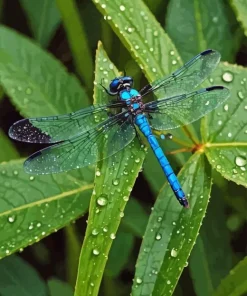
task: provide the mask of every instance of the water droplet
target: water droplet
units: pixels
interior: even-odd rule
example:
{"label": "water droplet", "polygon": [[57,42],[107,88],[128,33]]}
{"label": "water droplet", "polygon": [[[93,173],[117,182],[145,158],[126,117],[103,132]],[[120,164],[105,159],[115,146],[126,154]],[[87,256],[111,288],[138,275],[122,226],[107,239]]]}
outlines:
{"label": "water droplet", "polygon": [[155,239],[157,240],[161,240],[162,236],[162,235],[158,233],[158,235],[157,233]]}
{"label": "water droplet", "polygon": [[112,184],[116,186],[119,185],[119,179],[116,179],[112,181]]}
{"label": "water droplet", "polygon": [[239,92],[237,93],[239,98],[242,99],[244,99],[244,95],[243,94],[241,91],[237,91]]}
{"label": "water droplet", "polygon": [[171,281],[169,280],[167,280],[167,284],[170,285],[171,283]]}
{"label": "water droplet", "polygon": [[108,228],[106,227],[104,227],[103,230],[103,232],[106,232],[104,233],[108,232]]}
{"label": "water droplet", "polygon": [[242,167],[246,165],[247,163],[246,157],[241,156],[237,156],[235,159],[235,164],[240,167]]}
{"label": "water droplet", "polygon": [[175,258],[176,257],[177,257],[178,252],[173,248],[171,251],[171,256]]}
{"label": "water droplet", "polygon": [[123,196],[123,200],[127,202],[129,199],[129,197],[127,196]]}
{"label": "water droplet", "polygon": [[98,231],[97,229],[93,229],[92,231],[92,235],[95,236],[97,236],[99,232]]}
{"label": "water droplet", "polygon": [[220,119],[218,122],[218,125],[222,125],[222,121]]}
{"label": "water droplet", "polygon": [[217,165],[216,168],[220,170],[221,169],[221,165]]}
{"label": "water droplet", "polygon": [[8,222],[11,223],[15,222],[16,216],[14,215],[10,215],[12,216],[8,216]]}
{"label": "water droplet", "polygon": [[204,104],[206,105],[209,105],[210,101],[208,101]]}
{"label": "water droplet", "polygon": [[121,5],[119,6],[121,7],[119,7],[121,11],[125,11],[125,6]]}
{"label": "water droplet", "polygon": [[97,175],[95,176],[100,176],[101,175],[100,171],[97,170],[95,174]]}
{"label": "water droplet", "polygon": [[136,281],[137,284],[141,284],[142,283],[142,279],[138,277],[137,276]]}
{"label": "water droplet", "polygon": [[5,252],[7,255],[10,254],[10,250],[7,249]]}
{"label": "water droplet", "polygon": [[176,65],[177,63],[177,61],[176,60],[172,60],[172,65]]}
{"label": "water droplet", "polygon": [[140,161],[140,158],[136,158],[135,161],[137,163],[141,162]]}
{"label": "water droplet", "polygon": [[114,233],[111,233],[110,236],[110,237],[113,241],[116,237]]}
{"label": "water droplet", "polygon": [[36,178],[34,176],[30,176],[29,179],[31,181],[32,181]]}
{"label": "water droplet", "polygon": [[18,175],[18,171],[16,170],[14,170],[13,173],[16,177]]}
{"label": "water droplet", "polygon": [[227,103],[225,106],[224,104],[224,110],[227,111],[228,111],[229,107]]}
{"label": "water droplet", "polygon": [[189,263],[187,262],[189,261],[186,261],[184,267],[187,267]]}
{"label": "water droplet", "polygon": [[228,134],[228,137],[232,137],[232,133],[230,131]]}
{"label": "water droplet", "polygon": [[97,256],[100,254],[99,250],[97,249],[93,249],[93,254]]}
{"label": "water droplet", "polygon": [[157,220],[159,222],[163,221],[162,220],[162,217],[158,217]]}
{"label": "water droplet", "polygon": [[171,50],[170,52],[170,56],[171,54],[172,56],[175,54],[174,50]]}
{"label": "water droplet", "polygon": [[235,174],[239,173],[238,172],[234,167],[233,172]]}
{"label": "water droplet", "polygon": [[176,223],[175,220],[173,223],[172,221],[172,225],[174,225],[175,227]]}
{"label": "water droplet", "polygon": [[120,217],[123,218],[124,216],[124,212],[120,212]]}
{"label": "water droplet", "polygon": [[229,83],[233,81],[233,74],[230,72],[225,72],[222,76],[223,81],[228,82]]}

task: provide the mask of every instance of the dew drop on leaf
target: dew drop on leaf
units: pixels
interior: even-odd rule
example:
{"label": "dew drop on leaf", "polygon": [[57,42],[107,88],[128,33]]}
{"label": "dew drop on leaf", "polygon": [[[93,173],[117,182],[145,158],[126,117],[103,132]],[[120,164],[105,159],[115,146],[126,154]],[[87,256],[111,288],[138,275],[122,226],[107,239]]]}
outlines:
{"label": "dew drop on leaf", "polygon": [[233,74],[230,72],[225,72],[222,76],[222,78],[224,82],[228,82],[229,83],[233,81]]}
{"label": "dew drop on leaf", "polygon": [[121,5],[120,5],[119,9],[120,7],[120,11],[125,11],[125,6]]}
{"label": "dew drop on leaf", "polygon": [[246,165],[247,163],[246,157],[241,156],[237,156],[235,159],[235,164],[240,167],[242,167]]}
{"label": "dew drop on leaf", "polygon": [[116,186],[119,185],[119,181],[120,180],[116,179],[112,181],[112,184]]}
{"label": "dew drop on leaf", "polygon": [[32,181],[36,178],[34,176],[30,176],[29,179],[31,181]]}
{"label": "dew drop on leaf", "polygon": [[97,200],[97,204],[101,206],[105,206],[108,202],[107,195],[104,194],[100,195],[100,196]]}
{"label": "dew drop on leaf", "polygon": [[96,256],[98,256],[100,253],[98,249],[93,249],[93,254]]}
{"label": "dew drop on leaf", "polygon": [[244,95],[243,94],[241,91],[237,91],[239,92],[237,93],[239,98],[242,99],[244,99]]}
{"label": "dew drop on leaf", "polygon": [[137,276],[136,281],[137,284],[141,284],[142,283],[142,279],[138,277]]}
{"label": "dew drop on leaf", "polygon": [[97,229],[93,229],[92,231],[92,235],[95,236],[97,236],[99,232],[98,231]]}
{"label": "dew drop on leaf", "polygon": [[171,251],[171,256],[175,258],[176,257],[177,257],[178,252],[173,248]]}
{"label": "dew drop on leaf", "polygon": [[11,223],[15,222],[16,218],[14,215],[10,215],[12,216],[8,216],[8,222]]}
{"label": "dew drop on leaf", "polygon": [[228,111],[229,107],[227,103],[225,106],[224,104],[224,110],[227,111]]}
{"label": "dew drop on leaf", "polygon": [[110,237],[113,241],[116,237],[114,233],[111,233],[110,236]]}
{"label": "dew drop on leaf", "polygon": [[162,235],[158,233],[158,235],[157,233],[155,239],[157,240],[161,240],[162,236]]}

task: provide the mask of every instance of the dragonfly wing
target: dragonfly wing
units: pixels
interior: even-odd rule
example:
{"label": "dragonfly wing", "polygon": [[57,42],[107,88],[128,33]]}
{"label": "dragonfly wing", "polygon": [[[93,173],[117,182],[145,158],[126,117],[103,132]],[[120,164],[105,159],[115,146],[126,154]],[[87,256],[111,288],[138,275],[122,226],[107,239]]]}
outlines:
{"label": "dragonfly wing", "polygon": [[195,121],[202,117],[216,108],[229,98],[230,93],[229,89],[222,86],[215,86],[207,88],[198,90],[193,92],[189,94],[185,94],[173,97],[169,99],[163,99],[155,101],[145,104],[145,112],[150,114],[149,118],[150,124],[153,129],[160,130],[165,130],[172,129],[176,128],[180,126],[186,125]]}
{"label": "dragonfly wing", "polygon": [[214,70],[218,64],[221,57],[220,53],[214,50],[209,49],[199,54],[193,58],[182,67],[167,77],[157,80],[143,88],[140,92],[142,96],[146,95],[153,92],[156,97],[165,99],[174,96],[186,93],[190,93],[193,89],[200,85]]}
{"label": "dragonfly wing", "polygon": [[96,127],[77,136],[39,151],[30,156],[24,163],[24,168],[27,173],[36,174],[42,174],[57,173],[94,164],[99,160],[106,158],[118,152],[130,143],[134,138],[136,134],[135,129],[128,119],[128,112],[122,112],[97,125]]}
{"label": "dragonfly wing", "polygon": [[9,130],[9,136],[14,139],[20,141],[24,142],[37,143],[54,143],[62,141],[73,137],[92,128],[107,118],[111,108],[115,108],[122,107],[122,103],[114,103],[116,104],[100,105],[90,106],[73,113],[62,115],[45,117],[24,119],[17,122],[13,124]]}

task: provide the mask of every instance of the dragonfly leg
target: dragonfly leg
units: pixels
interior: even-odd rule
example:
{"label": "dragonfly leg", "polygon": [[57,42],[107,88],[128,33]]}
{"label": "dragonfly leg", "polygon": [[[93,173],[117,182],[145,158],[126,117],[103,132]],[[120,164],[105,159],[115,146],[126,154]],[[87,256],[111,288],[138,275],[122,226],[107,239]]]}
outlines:
{"label": "dragonfly leg", "polygon": [[100,85],[105,91],[108,95],[112,95],[113,94],[109,92],[109,91],[103,84],[104,79],[102,78]]}

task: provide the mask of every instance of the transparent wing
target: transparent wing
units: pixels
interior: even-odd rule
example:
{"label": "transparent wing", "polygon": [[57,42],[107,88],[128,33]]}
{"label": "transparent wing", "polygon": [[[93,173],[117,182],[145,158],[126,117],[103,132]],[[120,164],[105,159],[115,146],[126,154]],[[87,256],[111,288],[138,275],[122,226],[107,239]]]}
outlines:
{"label": "transparent wing", "polygon": [[94,128],[81,134],[78,136],[39,151],[30,156],[24,163],[24,168],[27,173],[36,174],[42,174],[57,173],[94,164],[98,160],[106,158],[118,152],[130,143],[136,135],[134,126],[129,121],[128,112],[123,112],[116,115],[101,123]]}
{"label": "transparent wing", "polygon": [[155,101],[145,104],[145,112],[149,113],[149,121],[152,128],[158,130],[166,130],[176,128],[180,126],[186,125],[195,121],[202,117],[216,108],[229,98],[230,93],[229,89],[222,86],[215,86],[207,88],[198,90],[193,92],[189,94],[185,94],[177,96],[167,99],[163,99]]}
{"label": "transparent wing", "polygon": [[108,118],[111,108],[120,108],[124,107],[123,102],[104,105],[99,105],[91,106],[69,114],[54,116],[35,118],[24,119],[17,122],[12,125],[9,130],[9,136],[14,139],[20,141],[24,142],[37,143],[54,143],[69,139],[75,136],[92,128],[98,124],[102,121]]}
{"label": "transparent wing", "polygon": [[220,53],[214,50],[209,49],[199,54],[192,59],[188,62],[182,67],[173,73],[169,76],[155,81],[149,85],[145,86],[140,92],[142,96],[144,96],[152,92],[159,98],[163,99],[182,94],[191,92],[195,88],[203,82],[214,70],[218,64],[221,57]]}

